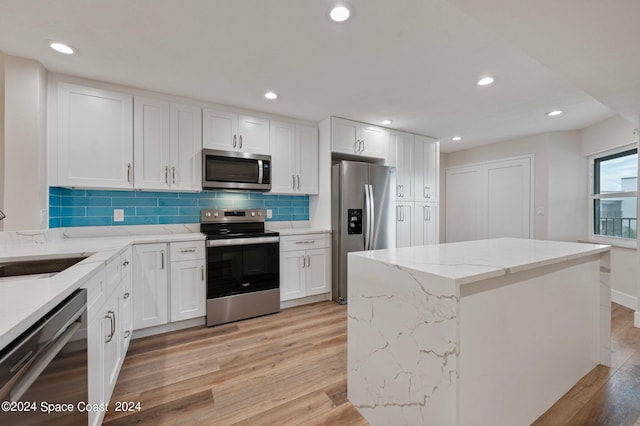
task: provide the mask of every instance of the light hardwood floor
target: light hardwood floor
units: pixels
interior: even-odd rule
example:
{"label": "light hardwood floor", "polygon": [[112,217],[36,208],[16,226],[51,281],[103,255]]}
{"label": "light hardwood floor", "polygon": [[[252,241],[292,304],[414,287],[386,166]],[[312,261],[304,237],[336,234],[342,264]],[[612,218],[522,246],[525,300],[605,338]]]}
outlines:
{"label": "light hardwood floor", "polygon": [[[346,399],[346,307],[328,301],[314,304],[284,310],[280,313],[210,328],[200,327],[132,341],[110,405],[114,407],[114,401],[140,401],[142,411],[130,413],[107,412],[104,425],[132,424],[251,425],[368,425],[366,421]],[[615,304],[612,313],[612,367],[596,367],[537,421],[535,425],[633,425],[640,414],[640,330],[632,327],[633,311]]]}

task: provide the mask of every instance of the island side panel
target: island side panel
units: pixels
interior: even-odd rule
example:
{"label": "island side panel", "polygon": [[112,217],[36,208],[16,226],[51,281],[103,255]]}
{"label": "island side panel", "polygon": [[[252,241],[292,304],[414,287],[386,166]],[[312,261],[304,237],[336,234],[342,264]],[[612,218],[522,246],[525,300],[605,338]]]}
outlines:
{"label": "island side panel", "polygon": [[601,348],[602,330],[601,323],[601,295],[600,254],[586,257],[480,282],[461,287],[460,312],[460,356],[459,361],[460,425],[476,425],[480,424],[503,425],[530,424],[550,407],[580,379],[599,363]]}
{"label": "island side panel", "polygon": [[452,425],[456,423],[457,401],[457,310],[458,300],[455,283],[451,280],[436,277],[350,254],[348,260],[348,398],[372,425],[411,424]]}

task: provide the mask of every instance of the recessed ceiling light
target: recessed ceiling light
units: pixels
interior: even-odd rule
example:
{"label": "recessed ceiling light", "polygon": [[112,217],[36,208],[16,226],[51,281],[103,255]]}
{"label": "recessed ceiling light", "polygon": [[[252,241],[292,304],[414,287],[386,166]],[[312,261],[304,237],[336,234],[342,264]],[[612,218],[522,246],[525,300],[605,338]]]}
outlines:
{"label": "recessed ceiling light", "polygon": [[458,136],[453,136],[451,140],[454,141],[458,141],[462,140],[462,137]]}
{"label": "recessed ceiling light", "polygon": [[278,95],[275,93],[271,91],[267,92],[264,95],[266,99],[273,100],[277,99]]}
{"label": "recessed ceiling light", "polygon": [[386,119],[379,122],[383,125],[388,125],[392,123],[392,120]]}
{"label": "recessed ceiling light", "polygon": [[487,77],[484,77],[477,82],[478,85],[483,86],[489,85],[494,82],[494,78],[489,76],[485,76]]}
{"label": "recessed ceiling light", "polygon": [[63,43],[57,42],[50,42],[50,47],[58,52],[69,55],[74,53],[74,49],[67,45]]}
{"label": "recessed ceiling light", "polygon": [[340,6],[335,6],[330,12],[330,16],[333,21],[338,22],[342,22],[346,21],[349,17],[350,15],[350,11],[347,7],[343,5],[338,5]]}
{"label": "recessed ceiling light", "polygon": [[545,114],[548,116],[557,116],[563,113],[563,111],[561,110],[554,110]]}

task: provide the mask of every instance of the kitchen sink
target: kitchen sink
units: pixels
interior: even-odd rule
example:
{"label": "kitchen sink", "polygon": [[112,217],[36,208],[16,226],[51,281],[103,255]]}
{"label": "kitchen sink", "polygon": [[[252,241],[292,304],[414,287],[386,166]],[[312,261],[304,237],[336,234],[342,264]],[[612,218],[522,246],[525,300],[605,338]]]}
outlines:
{"label": "kitchen sink", "polygon": [[72,266],[86,258],[88,256],[78,256],[74,257],[49,259],[30,260],[10,262],[0,263],[0,278],[24,276],[29,275],[42,275],[51,276]]}

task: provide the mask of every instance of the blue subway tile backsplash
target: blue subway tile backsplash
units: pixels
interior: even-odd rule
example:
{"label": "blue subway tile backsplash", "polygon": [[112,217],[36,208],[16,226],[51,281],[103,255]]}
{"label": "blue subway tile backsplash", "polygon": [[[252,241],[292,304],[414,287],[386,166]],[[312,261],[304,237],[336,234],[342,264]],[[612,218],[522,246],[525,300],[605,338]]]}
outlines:
{"label": "blue subway tile backsplash", "polygon": [[[274,216],[266,221],[292,221],[309,220],[309,196],[279,195],[255,192],[237,192],[209,191],[198,193],[97,190],[83,190],[55,187],[49,187],[49,228],[80,226],[96,226],[199,223],[201,208],[254,208],[271,209]],[[124,222],[113,222],[113,209],[124,209]]]}

